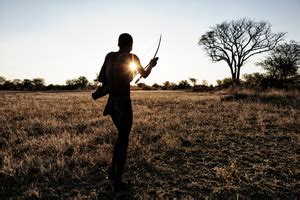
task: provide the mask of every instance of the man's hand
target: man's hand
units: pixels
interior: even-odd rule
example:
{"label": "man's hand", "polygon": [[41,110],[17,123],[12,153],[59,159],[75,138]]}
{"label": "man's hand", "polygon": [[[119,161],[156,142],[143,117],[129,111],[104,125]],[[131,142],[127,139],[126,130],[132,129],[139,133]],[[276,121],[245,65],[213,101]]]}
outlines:
{"label": "man's hand", "polygon": [[151,60],[149,64],[152,69],[155,65],[156,67],[157,61],[159,58],[157,57],[152,59]]}

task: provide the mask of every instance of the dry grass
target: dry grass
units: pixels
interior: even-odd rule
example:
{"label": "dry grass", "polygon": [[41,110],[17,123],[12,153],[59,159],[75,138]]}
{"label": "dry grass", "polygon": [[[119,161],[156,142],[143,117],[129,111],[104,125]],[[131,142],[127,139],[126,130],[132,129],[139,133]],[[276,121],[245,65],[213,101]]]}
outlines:
{"label": "dry grass", "polygon": [[[130,138],[128,157],[124,178],[131,181],[133,197],[137,199],[178,197],[187,198],[274,198],[274,197],[295,199],[300,196],[299,182],[300,124],[300,103],[299,94],[274,91],[263,93],[257,93],[246,91],[225,91],[217,93],[153,92],[133,92],[134,123]],[[110,160],[116,131],[109,117],[102,117],[102,111],[106,98],[95,102],[91,100],[90,93],[17,93],[15,94],[0,94],[0,198],[71,198],[106,199],[113,198],[113,194],[106,190],[108,183],[105,177]]]}

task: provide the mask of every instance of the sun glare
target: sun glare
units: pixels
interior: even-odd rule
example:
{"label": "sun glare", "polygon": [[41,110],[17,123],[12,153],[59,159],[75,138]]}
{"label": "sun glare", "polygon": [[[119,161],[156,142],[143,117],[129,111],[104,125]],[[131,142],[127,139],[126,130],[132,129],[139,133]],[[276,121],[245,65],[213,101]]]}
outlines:
{"label": "sun glare", "polygon": [[130,68],[132,71],[136,70],[137,66],[136,63],[132,62],[131,64],[130,62]]}

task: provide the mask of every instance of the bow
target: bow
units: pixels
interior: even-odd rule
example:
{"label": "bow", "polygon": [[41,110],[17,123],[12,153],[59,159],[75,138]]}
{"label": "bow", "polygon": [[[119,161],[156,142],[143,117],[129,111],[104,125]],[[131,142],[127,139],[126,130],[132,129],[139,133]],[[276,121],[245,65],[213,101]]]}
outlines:
{"label": "bow", "polygon": [[[162,35],[161,33],[159,40],[158,46],[154,55],[152,59],[154,59],[156,56],[160,47]],[[142,77],[141,75],[135,82],[136,85]],[[150,65],[150,63],[143,69],[147,70],[147,69]]]}

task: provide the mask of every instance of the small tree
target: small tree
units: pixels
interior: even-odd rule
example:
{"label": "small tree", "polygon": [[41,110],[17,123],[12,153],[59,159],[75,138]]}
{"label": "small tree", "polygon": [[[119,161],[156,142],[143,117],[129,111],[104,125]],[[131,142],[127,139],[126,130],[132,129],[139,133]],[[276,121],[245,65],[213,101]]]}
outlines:
{"label": "small tree", "polygon": [[218,79],[219,80],[216,80],[218,86],[221,86],[222,84],[222,80]]}
{"label": "small tree", "polygon": [[208,86],[208,82],[206,80],[202,80],[202,85],[207,86]]}
{"label": "small tree", "polygon": [[14,79],[12,82],[16,90],[21,90],[23,85],[22,84],[22,80],[20,79]]}
{"label": "small tree", "polygon": [[80,88],[79,87],[78,79],[70,79],[66,80],[66,89],[72,90]]}
{"label": "small tree", "polygon": [[86,77],[85,76],[81,76],[77,79],[75,79],[76,86],[77,84],[80,89],[85,89],[87,87],[88,83],[88,81]]}
{"label": "small tree", "polygon": [[163,83],[163,85],[162,89],[166,90],[170,89],[170,83],[171,82],[167,81]]}
{"label": "small tree", "polygon": [[190,87],[190,85],[187,80],[183,80],[181,81],[180,81],[177,87],[179,88],[177,89],[185,89]]}
{"label": "small tree", "polygon": [[285,43],[277,46],[275,49],[271,51],[269,56],[263,61],[256,64],[262,66],[262,68],[266,70],[268,75],[272,78],[284,82],[289,78],[297,75],[299,67],[300,53],[300,44],[294,41],[290,41],[289,43]]}
{"label": "small tree", "polygon": [[22,83],[24,91],[25,90],[32,90],[33,86],[33,84],[31,80],[29,79],[24,79]]}
{"label": "small tree", "polygon": [[151,86],[156,89],[160,89],[161,87],[159,84],[155,83]]}
{"label": "small tree", "polygon": [[74,80],[68,79],[67,81],[66,79],[66,84],[67,86],[71,86],[75,84]]}
{"label": "small tree", "polygon": [[263,76],[265,75],[255,72],[257,73],[248,74],[244,74],[243,77],[244,81],[245,79],[246,86],[251,87],[256,86],[260,86],[265,77]]}
{"label": "small tree", "polygon": [[204,48],[207,53],[211,58],[213,62],[225,61],[229,67],[231,72],[231,76],[234,83],[239,83],[240,75],[240,70],[244,63],[251,57],[257,54],[269,51],[275,48],[278,43],[282,40],[285,33],[271,33],[271,24],[265,21],[258,22],[248,19],[241,19],[239,20],[235,20],[228,22],[226,21],[211,28],[211,30],[202,35],[200,39],[198,44],[204,46]]}
{"label": "small tree", "polygon": [[219,87],[224,88],[226,88],[230,86],[231,84],[232,86],[232,79],[230,78],[224,78],[223,80],[219,80],[219,79],[216,81]]}
{"label": "small tree", "polygon": [[197,79],[193,78],[189,78],[190,82],[192,83],[193,87],[195,87],[197,82]]}
{"label": "small tree", "polygon": [[2,89],[7,90],[15,90],[16,89],[14,84],[9,80],[6,80],[4,84],[0,87],[2,87]]}
{"label": "small tree", "polygon": [[143,90],[151,90],[152,88],[146,84],[144,83],[138,83],[137,86]]}
{"label": "small tree", "polygon": [[34,78],[32,81],[32,82],[34,86],[35,90],[39,90],[43,89],[43,88],[45,85],[45,80],[42,78]]}
{"label": "small tree", "polygon": [[13,79],[13,81],[12,82],[16,85],[22,84],[22,80],[20,79]]}
{"label": "small tree", "polygon": [[169,87],[170,90],[174,90],[177,89],[178,85],[176,83],[172,82],[170,82]]}

